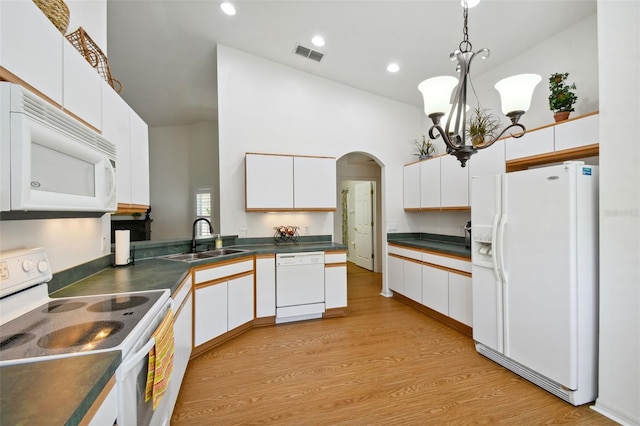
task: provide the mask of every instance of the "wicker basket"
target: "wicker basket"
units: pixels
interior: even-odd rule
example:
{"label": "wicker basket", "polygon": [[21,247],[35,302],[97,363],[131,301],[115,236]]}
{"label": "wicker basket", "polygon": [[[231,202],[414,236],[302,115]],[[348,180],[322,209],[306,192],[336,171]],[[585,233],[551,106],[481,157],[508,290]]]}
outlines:
{"label": "wicker basket", "polygon": [[70,14],[68,7],[63,0],[33,0],[34,2],[63,35],[66,33],[69,24]]}
{"label": "wicker basket", "polygon": [[83,56],[99,73],[117,93],[120,93],[122,89],[122,84],[117,80],[112,77],[107,58],[98,46],[93,41],[81,26],[77,30],[65,36]]}

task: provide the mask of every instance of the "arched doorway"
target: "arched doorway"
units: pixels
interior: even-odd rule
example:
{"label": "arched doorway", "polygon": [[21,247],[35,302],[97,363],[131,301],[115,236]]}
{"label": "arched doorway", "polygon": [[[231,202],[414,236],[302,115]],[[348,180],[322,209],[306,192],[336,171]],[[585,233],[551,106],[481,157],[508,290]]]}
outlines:
{"label": "arched doorway", "polygon": [[382,272],[382,235],[381,220],[382,199],[381,166],[371,155],[361,152],[353,152],[344,155],[337,160],[338,211],[334,218],[334,231],[335,239],[348,247],[347,260],[367,269],[377,272]]}

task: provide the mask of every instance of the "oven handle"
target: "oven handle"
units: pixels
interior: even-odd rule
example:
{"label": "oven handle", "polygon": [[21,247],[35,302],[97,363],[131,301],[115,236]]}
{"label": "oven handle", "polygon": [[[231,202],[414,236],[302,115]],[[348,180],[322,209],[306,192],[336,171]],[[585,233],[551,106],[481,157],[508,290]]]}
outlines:
{"label": "oven handle", "polygon": [[140,350],[133,354],[128,357],[122,365],[122,368],[117,370],[118,373],[120,373],[120,377],[124,377],[127,373],[137,365],[140,360],[144,359],[155,344],[155,338],[152,337]]}

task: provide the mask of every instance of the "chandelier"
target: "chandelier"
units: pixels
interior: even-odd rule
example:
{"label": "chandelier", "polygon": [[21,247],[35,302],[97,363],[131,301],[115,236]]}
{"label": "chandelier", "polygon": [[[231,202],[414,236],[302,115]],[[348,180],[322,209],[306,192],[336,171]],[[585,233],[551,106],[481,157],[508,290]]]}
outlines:
{"label": "chandelier", "polygon": [[[441,76],[428,79],[419,84],[418,89],[423,94],[425,114],[432,120],[433,124],[429,131],[429,135],[432,140],[442,136],[447,148],[447,153],[454,155],[464,167],[471,156],[481,149],[489,147],[510,130],[519,129],[512,137],[519,138],[526,133],[525,127],[517,121],[529,108],[535,87],[541,80],[541,76],[534,74],[522,74],[505,78],[494,85],[500,94],[503,113],[511,120],[511,124],[505,128],[496,136],[492,135],[479,141],[473,141],[467,137],[467,96],[469,86],[475,94],[470,76],[470,65],[477,56],[485,60],[491,52],[485,48],[474,53],[468,34],[468,0],[462,0],[463,12],[463,38],[457,50],[450,54],[450,60],[457,60],[456,70],[459,74],[459,79],[449,76]],[[443,120],[446,128],[440,127]]]}

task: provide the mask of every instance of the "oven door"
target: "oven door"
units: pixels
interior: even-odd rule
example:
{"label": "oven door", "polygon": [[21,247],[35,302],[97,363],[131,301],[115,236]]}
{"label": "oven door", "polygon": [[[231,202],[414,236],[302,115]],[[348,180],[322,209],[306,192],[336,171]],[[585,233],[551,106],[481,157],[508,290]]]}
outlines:
{"label": "oven door", "polygon": [[43,123],[23,113],[11,113],[11,210],[63,211],[110,212],[116,210],[116,180],[115,161],[94,147],[89,146],[65,131]]}
{"label": "oven door", "polygon": [[134,348],[131,354],[126,356],[116,372],[116,376],[118,391],[118,416],[117,425],[122,426],[163,425],[169,425],[171,413],[170,408],[170,387],[169,385],[159,404],[154,411],[151,399],[145,402],[145,391],[147,379],[149,357],[148,353],[155,344],[155,339],[151,336],[161,322],[170,306],[170,300],[156,318],[146,329],[143,337]]}

